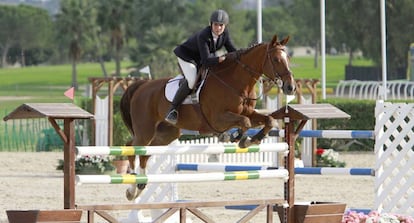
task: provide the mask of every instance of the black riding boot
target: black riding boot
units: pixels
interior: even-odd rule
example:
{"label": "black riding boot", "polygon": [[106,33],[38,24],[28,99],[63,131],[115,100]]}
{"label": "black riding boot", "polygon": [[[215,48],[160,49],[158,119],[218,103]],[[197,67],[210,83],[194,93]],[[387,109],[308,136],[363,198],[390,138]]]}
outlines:
{"label": "black riding boot", "polygon": [[169,123],[174,125],[177,123],[178,117],[178,108],[184,100],[185,99],[187,95],[191,93],[192,89],[189,88],[188,85],[187,81],[184,81],[180,86],[177,91],[172,102],[172,105],[166,116],[165,121],[169,122]]}

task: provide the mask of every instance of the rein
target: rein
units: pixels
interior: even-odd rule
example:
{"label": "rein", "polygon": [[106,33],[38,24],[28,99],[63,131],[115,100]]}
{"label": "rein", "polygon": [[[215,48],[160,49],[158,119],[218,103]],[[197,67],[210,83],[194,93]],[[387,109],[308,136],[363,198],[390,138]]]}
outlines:
{"label": "rein", "polygon": [[[276,74],[277,78],[276,82],[266,76],[264,77],[266,78],[280,87],[284,84],[282,83],[280,75],[276,72],[275,71],[274,64],[271,57],[270,53],[274,50],[277,50],[275,49],[268,49],[270,48],[270,44],[268,44],[266,50],[266,59],[263,61],[262,68],[264,67],[267,60],[269,60],[271,65],[271,69],[274,74]],[[264,75],[262,73],[257,71],[253,68],[247,64],[243,63],[239,58],[239,56],[238,55],[235,59],[236,63],[239,65],[251,75],[255,81],[256,82],[260,81],[261,79],[260,77]],[[238,95],[243,98],[243,99],[242,103],[246,103],[251,100],[257,100],[262,97],[263,93],[261,91],[259,96],[255,98],[250,98],[243,95],[239,95],[239,93],[231,86],[227,83],[225,82],[216,75],[217,73],[221,73],[230,68],[228,66],[227,69],[224,69],[218,72],[211,74],[213,76],[218,80],[224,85],[229,88],[237,95]]]}

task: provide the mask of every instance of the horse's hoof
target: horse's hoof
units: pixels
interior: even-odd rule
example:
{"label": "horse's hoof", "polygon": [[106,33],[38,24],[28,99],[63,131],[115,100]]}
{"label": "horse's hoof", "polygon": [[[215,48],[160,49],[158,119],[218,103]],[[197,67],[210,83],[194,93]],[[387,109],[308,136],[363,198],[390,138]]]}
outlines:
{"label": "horse's hoof", "polygon": [[131,193],[129,189],[127,189],[126,192],[126,198],[130,201],[131,201],[137,198],[139,194],[137,189],[136,191],[135,189],[134,193]]}
{"label": "horse's hoof", "polygon": [[244,135],[239,142],[238,146],[240,147],[238,148],[246,148],[252,145],[252,143],[250,139],[250,137],[249,137],[245,135]]}
{"label": "horse's hoof", "polygon": [[226,132],[224,132],[218,135],[218,141],[221,142],[229,142],[231,138],[229,134]]}
{"label": "horse's hoof", "polygon": [[243,136],[244,137],[246,136],[244,135],[242,130],[241,129],[237,129],[237,130],[230,134],[230,141],[233,142],[237,142],[241,140],[242,140]]}
{"label": "horse's hoof", "polygon": [[146,184],[137,184],[137,188],[140,190],[144,190],[146,186]]}

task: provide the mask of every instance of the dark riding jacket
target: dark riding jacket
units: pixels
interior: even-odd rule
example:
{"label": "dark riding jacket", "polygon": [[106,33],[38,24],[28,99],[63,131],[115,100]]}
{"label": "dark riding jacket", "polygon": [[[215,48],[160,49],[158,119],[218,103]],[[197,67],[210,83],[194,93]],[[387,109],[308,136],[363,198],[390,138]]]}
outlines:
{"label": "dark riding jacket", "polygon": [[218,37],[216,45],[214,42],[212,33],[211,26],[207,26],[207,27],[200,31],[196,33],[188,39],[183,43],[175,48],[174,52],[178,58],[179,57],[185,61],[197,64],[198,69],[202,65],[208,66],[220,63],[219,62],[219,58],[215,55],[216,51],[220,49],[224,46],[227,52],[237,51],[230,37],[228,30],[225,28],[224,32]]}

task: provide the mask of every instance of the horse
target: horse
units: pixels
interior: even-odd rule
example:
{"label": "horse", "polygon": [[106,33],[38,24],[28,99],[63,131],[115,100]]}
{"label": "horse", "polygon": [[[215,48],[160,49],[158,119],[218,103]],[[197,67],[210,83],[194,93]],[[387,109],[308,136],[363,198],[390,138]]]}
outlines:
{"label": "horse", "polygon": [[[139,146],[154,146],[167,145],[180,137],[180,129],[194,130],[204,134],[220,134],[232,128],[239,128],[239,135],[234,137],[232,141],[239,142],[239,148],[245,148],[253,144],[259,144],[275,123],[274,119],[270,116],[258,113],[255,109],[256,101],[255,85],[262,75],[277,84],[284,94],[291,95],[295,93],[296,85],[289,64],[289,57],[285,46],[289,40],[289,36],[279,41],[276,34],[269,43],[262,43],[230,53],[223,62],[208,68],[204,83],[200,92],[198,104],[184,104],[180,106],[178,120],[175,126],[166,122],[164,118],[170,106],[170,102],[166,99],[165,92],[166,83],[172,78],[163,78],[152,80],[140,80],[130,85],[126,90],[121,99],[120,106],[121,115],[133,138],[129,144]],[[129,201],[135,199],[145,187],[145,184],[137,184],[127,188],[126,195]],[[146,163],[150,156],[139,156],[140,174],[145,174]],[[250,127],[264,126],[257,134],[251,137],[245,137],[245,133]],[[131,171],[135,175],[135,156],[129,157]]]}

